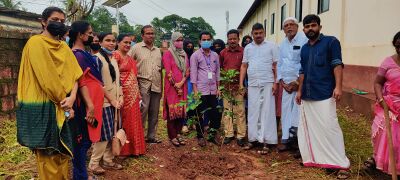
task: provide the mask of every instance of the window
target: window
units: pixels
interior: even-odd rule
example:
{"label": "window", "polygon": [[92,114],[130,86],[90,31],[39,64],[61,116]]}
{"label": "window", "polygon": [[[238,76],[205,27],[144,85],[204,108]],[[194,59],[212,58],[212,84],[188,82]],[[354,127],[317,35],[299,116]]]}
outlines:
{"label": "window", "polygon": [[295,9],[295,17],[300,23],[302,20],[302,10],[303,0],[296,0]]}
{"label": "window", "polygon": [[283,28],[283,23],[286,18],[286,4],[284,4],[281,8],[281,31]]}
{"label": "window", "polygon": [[329,6],[330,0],[318,0],[318,14],[324,13],[325,12],[329,10]]}
{"label": "window", "polygon": [[275,13],[272,13],[271,18],[271,31],[270,29],[272,35],[273,33],[274,35],[274,29],[275,17]]}
{"label": "window", "polygon": [[265,19],[264,22],[264,32],[266,32],[267,28],[267,19]]}

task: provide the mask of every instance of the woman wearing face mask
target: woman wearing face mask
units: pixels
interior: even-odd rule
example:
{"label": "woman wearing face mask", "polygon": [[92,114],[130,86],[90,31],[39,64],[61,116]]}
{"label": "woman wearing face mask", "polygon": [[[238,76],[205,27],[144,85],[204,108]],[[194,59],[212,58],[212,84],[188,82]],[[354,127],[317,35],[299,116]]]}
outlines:
{"label": "woman wearing face mask", "polygon": [[129,143],[125,144],[122,148],[120,155],[125,157],[133,155],[137,156],[144,155],[146,150],[145,145],[144,131],[143,129],[141,117],[140,107],[139,103],[141,98],[137,78],[137,72],[136,61],[131,57],[127,54],[130,49],[131,37],[126,34],[122,34],[117,37],[118,46],[118,50],[113,52],[113,57],[118,63],[120,74],[120,79],[124,96],[124,103],[121,108],[122,120],[122,126],[126,133]]}
{"label": "woman wearing face mask", "polygon": [[184,140],[178,136],[182,128],[182,123],[186,115],[186,111],[184,106],[179,106],[180,102],[187,100],[187,79],[190,75],[189,72],[188,59],[186,54],[183,48],[183,35],[178,32],[173,32],[171,38],[171,46],[164,54],[162,60],[165,70],[166,75],[164,81],[164,105],[163,118],[167,121],[167,125],[168,135],[170,140],[173,145],[177,147],[181,145],[185,145]]}
{"label": "woman wearing face mask", "polygon": [[89,47],[90,47],[90,52],[93,56],[94,55],[98,53],[99,53],[99,51],[101,47],[99,41],[98,35],[97,33],[93,33],[93,40]]}
{"label": "woman wearing face mask", "polygon": [[220,39],[217,39],[213,41],[212,50],[215,51],[219,56],[220,54],[220,53],[224,48],[225,50],[225,43],[224,41]]}
{"label": "woman wearing face mask", "polygon": [[89,52],[85,51],[85,46],[89,46],[93,39],[92,29],[89,23],[85,21],[75,21],[71,26],[69,44],[81,68],[85,72],[79,81],[79,92],[78,98],[74,107],[76,114],[75,120],[70,122],[74,129],[76,145],[73,152],[74,153],[73,166],[73,179],[87,179],[88,177],[86,165],[87,152],[91,145],[91,144],[100,140],[100,136],[102,124],[102,107],[104,100],[103,85],[100,71],[101,63],[98,59],[93,57]]}
{"label": "woman wearing face mask", "polygon": [[112,56],[113,51],[116,45],[114,35],[111,33],[102,33],[98,36],[101,47],[100,51],[96,55],[102,63],[101,73],[104,85],[104,95],[103,113],[102,118],[103,122],[100,141],[95,143],[92,145],[93,149],[92,155],[89,164],[89,168],[93,173],[97,174],[101,174],[106,171],[100,166],[100,160],[103,160],[102,166],[107,169],[119,170],[123,168],[120,164],[113,162],[114,157],[112,153],[111,147],[111,143],[114,132],[114,127],[115,111],[120,108],[120,106],[123,102],[123,94],[120,85],[120,75],[117,62]]}
{"label": "woman wearing face mask", "polygon": [[76,96],[78,88],[78,79],[82,76],[82,71],[79,66],[74,55],[71,50],[65,42],[61,40],[66,32],[66,28],[64,24],[65,18],[65,13],[60,9],[56,7],[48,7],[43,11],[41,21],[43,31],[41,34],[32,36],[26,44],[22,53],[18,82],[18,90],[17,131],[18,143],[31,149],[36,156],[37,166],[40,179],[48,180],[57,179],[68,179],[69,169],[69,160],[72,156],[72,143],[73,139],[69,125],[66,120],[73,118],[74,112],[72,109]]}
{"label": "woman wearing face mask", "polygon": [[[194,46],[193,42],[189,39],[187,39],[183,41],[184,50],[186,53],[189,60],[191,56],[194,52]],[[194,112],[192,111],[190,111],[186,113],[186,118],[183,123],[182,132],[183,134],[189,133],[189,127],[187,125],[187,120],[194,115]],[[190,94],[192,93],[192,85],[191,83],[187,83],[188,91],[187,93]],[[187,82],[190,82],[190,75],[187,80]],[[187,64],[190,66],[190,63]],[[189,68],[190,70],[190,67]]]}

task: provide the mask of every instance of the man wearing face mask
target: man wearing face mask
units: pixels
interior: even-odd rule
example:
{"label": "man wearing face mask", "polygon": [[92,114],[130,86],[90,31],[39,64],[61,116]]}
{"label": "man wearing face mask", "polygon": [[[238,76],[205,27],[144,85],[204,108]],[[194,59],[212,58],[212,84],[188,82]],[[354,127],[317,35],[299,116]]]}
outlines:
{"label": "man wearing face mask", "polygon": [[47,180],[58,179],[68,179],[70,157],[72,157],[72,133],[66,120],[73,118],[74,114],[72,107],[75,100],[78,88],[78,79],[82,76],[82,71],[74,55],[69,47],[62,39],[67,30],[64,24],[65,18],[65,14],[60,8],[54,7],[48,7],[43,11],[41,21],[43,29],[43,33],[31,37],[26,44],[22,53],[18,84],[18,91],[17,130],[17,139],[20,144],[31,149],[36,156],[39,178]]}
{"label": "man wearing face mask", "polygon": [[[217,105],[217,96],[219,96],[219,90],[218,90],[220,75],[220,67],[218,54],[210,50],[212,43],[212,37],[211,33],[205,31],[200,33],[200,44],[201,48],[195,52],[193,54],[190,59],[190,79],[193,86],[193,92],[196,94],[201,92],[201,99],[202,103],[198,107],[196,111],[199,113],[207,109],[208,109],[205,114],[209,119],[210,123],[208,131],[208,138],[207,140],[215,144],[219,144],[218,143],[215,138],[217,130],[220,128],[220,118],[218,118]],[[203,125],[204,125],[202,116],[200,114],[200,122],[196,124],[198,143],[202,147],[206,145],[203,135],[204,131]]]}
{"label": "man wearing face mask", "polygon": [[304,166],[313,167],[338,169],[338,178],[348,177],[349,173],[344,170],[350,167],[349,159],[346,157],[343,136],[338,120],[336,112],[336,103],[341,99],[342,93],[342,75],[343,67],[340,42],[334,36],[326,36],[320,33],[322,27],[320,24],[320,18],[316,15],[311,14],[303,18],[303,30],[309,41],[301,48],[301,65],[299,81],[299,86],[296,97],[296,101],[300,106],[300,111],[301,117],[298,129],[298,142]]}

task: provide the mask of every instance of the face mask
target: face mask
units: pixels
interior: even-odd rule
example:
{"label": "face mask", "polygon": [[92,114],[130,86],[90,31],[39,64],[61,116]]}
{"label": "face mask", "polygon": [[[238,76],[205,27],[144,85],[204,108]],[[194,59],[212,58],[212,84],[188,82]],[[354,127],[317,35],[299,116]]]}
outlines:
{"label": "face mask", "polygon": [[49,21],[49,22],[46,28],[49,33],[53,36],[60,37],[65,35],[67,31],[67,29],[65,25],[66,24],[60,23],[62,22],[53,21]]}
{"label": "face mask", "polygon": [[96,43],[91,43],[90,45],[90,49],[94,50],[92,51],[97,51],[101,48],[100,44]]}
{"label": "face mask", "polygon": [[183,47],[183,41],[176,41],[173,43],[176,48],[178,49],[182,49]]}
{"label": "face mask", "polygon": [[102,46],[102,50],[104,50],[108,55],[112,55],[112,52],[114,51],[111,51],[103,47]]}
{"label": "face mask", "polygon": [[220,53],[222,50],[222,48],[216,48],[215,51],[217,54],[221,54]]}
{"label": "face mask", "polygon": [[93,40],[93,36],[88,36],[88,40],[84,42],[83,41],[84,46],[88,46],[92,44]]}
{"label": "face mask", "polygon": [[131,47],[132,47],[137,43],[133,41],[132,41],[131,43]]}
{"label": "face mask", "polygon": [[68,35],[65,40],[66,43],[69,44],[69,41],[70,39]]}
{"label": "face mask", "polygon": [[201,48],[205,49],[209,49],[211,47],[212,43],[211,41],[201,41]]}

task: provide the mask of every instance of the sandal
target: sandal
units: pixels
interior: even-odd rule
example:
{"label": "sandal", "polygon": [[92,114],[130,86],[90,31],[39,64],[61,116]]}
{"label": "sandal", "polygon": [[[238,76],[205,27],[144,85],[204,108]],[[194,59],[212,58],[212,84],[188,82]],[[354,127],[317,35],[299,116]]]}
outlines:
{"label": "sandal", "polygon": [[366,170],[372,170],[376,169],[376,165],[375,161],[373,157],[371,157],[367,159],[363,164],[363,169]]}
{"label": "sandal", "polygon": [[98,165],[94,165],[89,167],[89,171],[93,173],[95,175],[100,175],[105,173],[105,170],[101,167]]}
{"label": "sandal", "polygon": [[268,154],[269,150],[270,149],[266,146],[265,145],[262,149],[262,150],[257,151],[258,154],[264,155]]}
{"label": "sandal", "polygon": [[178,137],[177,139],[179,143],[179,145],[186,145],[186,141],[182,138]]}
{"label": "sandal", "polygon": [[175,147],[179,147],[180,145],[179,140],[176,138],[170,140],[171,144],[175,146]]}
{"label": "sandal", "polygon": [[107,163],[103,162],[103,167],[107,169],[119,170],[123,169],[122,165],[114,162],[110,163]]}
{"label": "sandal", "polygon": [[351,175],[349,171],[347,170],[339,170],[337,174],[337,178],[340,179],[348,179],[350,176]]}
{"label": "sandal", "polygon": [[249,150],[253,148],[254,148],[255,145],[251,142],[248,142],[244,148],[242,149],[247,150]]}

